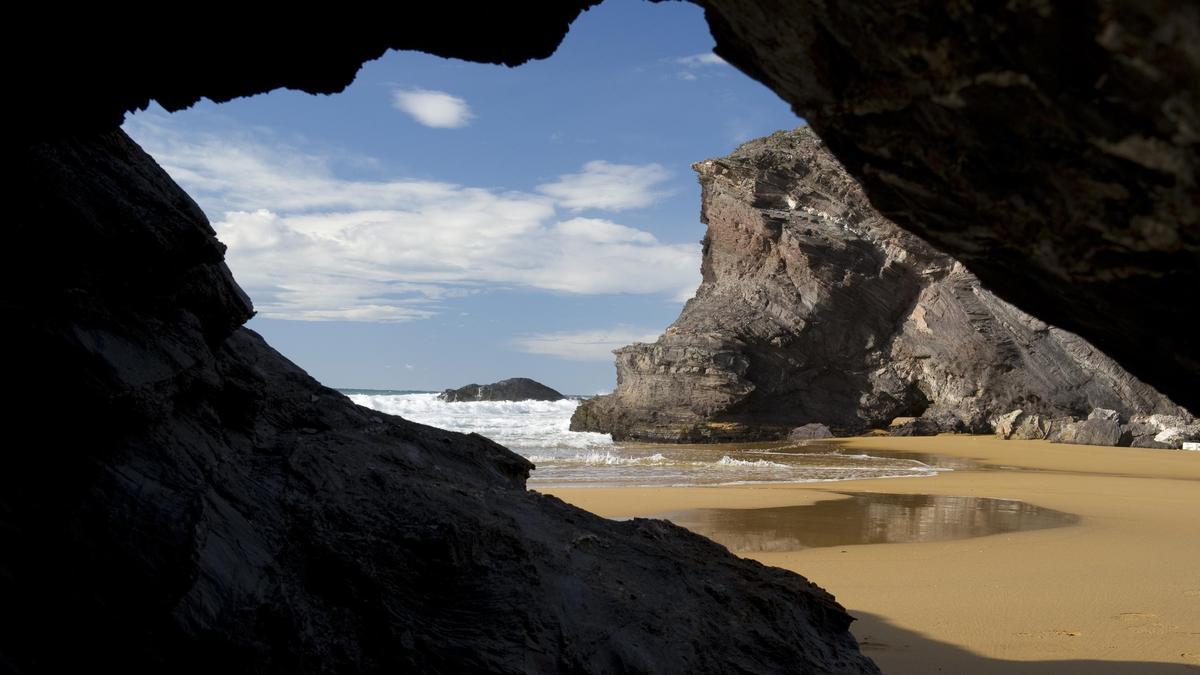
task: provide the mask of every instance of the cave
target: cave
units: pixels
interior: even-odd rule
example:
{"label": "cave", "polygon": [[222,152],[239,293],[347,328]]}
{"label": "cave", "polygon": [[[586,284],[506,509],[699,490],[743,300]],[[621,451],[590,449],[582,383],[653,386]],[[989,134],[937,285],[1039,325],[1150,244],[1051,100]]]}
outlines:
{"label": "cave", "polygon": [[[4,333],[20,395],[9,403],[9,422],[26,431],[6,451],[0,486],[0,525],[7,536],[0,585],[8,631],[0,638],[0,664],[19,673],[88,665],[144,670],[322,671],[404,669],[516,672],[529,670],[652,671],[669,662],[700,670],[874,672],[847,631],[851,618],[828,594],[797,575],[737,558],[706,540],[659,521],[612,522],[525,489],[530,463],[493,443],[374,414],[319,384],[242,326],[253,311],[223,262],[223,248],[195,203],[118,128],[125,114],[155,101],[169,111],[285,87],[319,95],[347,87],[362,63],[395,48],[512,66],[551,55],[586,2],[524,7],[392,8],[276,18],[198,14],[184,22],[100,13],[32,21],[13,75],[17,137],[10,144],[16,224],[9,249],[5,305],[15,318]],[[899,10],[890,3],[789,3],[712,0],[701,2],[721,56],[786,99],[857,178],[878,210],[965,264],[996,294],[1032,314],[1087,338],[1134,374],[1196,413],[1200,346],[1191,336],[1200,263],[1195,179],[1197,163],[1196,12],[1190,7],[1095,1],[1062,8],[1022,2],[978,10],[927,2]],[[65,381],[76,384],[70,413],[54,404]],[[645,627],[667,624],[678,631],[664,638]]]}

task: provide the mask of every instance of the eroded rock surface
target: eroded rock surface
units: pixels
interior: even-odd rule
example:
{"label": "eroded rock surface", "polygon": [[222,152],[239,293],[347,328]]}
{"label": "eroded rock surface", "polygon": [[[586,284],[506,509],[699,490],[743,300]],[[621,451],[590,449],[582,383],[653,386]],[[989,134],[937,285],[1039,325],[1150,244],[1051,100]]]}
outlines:
{"label": "eroded rock surface", "polygon": [[0,669],[9,672],[662,672],[668,670],[754,672],[877,672],[846,630],[851,619],[830,595],[795,574],[737,558],[710,541],[662,521],[611,522],[525,488],[530,462],[479,436],[446,432],[362,408],[316,382],[242,326],[252,309],[222,261],[223,250],[198,207],[122,131],[29,145],[8,159],[15,167],[7,243],[16,254],[5,265],[5,311],[16,320],[3,332],[18,398],[6,410],[29,438],[0,455],[0,599]]}
{"label": "eroded rock surface", "polygon": [[1094,408],[1110,408],[1128,416],[1140,413],[1179,413],[1180,409],[1080,338],[1039,321],[992,295],[961,265],[880,215],[812,130],[804,127],[743,144],[732,155],[695,164],[702,187],[702,219],[709,227],[704,239],[703,283],[677,319],[655,343],[630,345],[616,351],[618,386],[613,394],[584,401],[572,422],[573,429],[608,432],[622,440],[705,441],[784,437],[791,428],[820,422],[843,434],[887,426],[895,417],[921,417],[896,431],[902,434],[992,430],[993,419],[1016,408],[1044,416],[1085,415]]}
{"label": "eroded rock surface", "polygon": [[884,215],[962,262],[989,290],[1042,320],[1082,336],[1134,374],[1195,413],[1200,411],[1200,340],[1194,339],[1200,277],[1200,8],[1195,3],[1124,0],[982,3],[827,2],[814,0],[697,0],[705,9],[719,55],[775,91],[815,128]]}
{"label": "eroded rock surface", "polygon": [[440,400],[451,402],[476,401],[515,401],[528,400],[557,401],[565,398],[560,392],[529,378],[510,378],[490,384],[483,385],[471,384],[455,389],[448,389],[437,396]]}

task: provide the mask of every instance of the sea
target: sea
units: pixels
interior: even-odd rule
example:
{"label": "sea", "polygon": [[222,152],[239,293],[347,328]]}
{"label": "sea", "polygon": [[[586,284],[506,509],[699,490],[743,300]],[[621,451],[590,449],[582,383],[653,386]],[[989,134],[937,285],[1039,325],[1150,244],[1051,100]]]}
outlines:
{"label": "sea", "polygon": [[584,397],[572,397],[558,401],[443,402],[432,392],[341,389],[355,403],[388,414],[449,430],[480,433],[530,460],[536,467],[529,478],[530,487],[686,486],[829,482],[870,478],[898,478],[928,476],[954,468],[935,456],[890,454],[886,456],[843,451],[835,444],[807,441],[800,443],[764,443],[687,445],[614,442],[609,434],[569,431],[569,419]]}

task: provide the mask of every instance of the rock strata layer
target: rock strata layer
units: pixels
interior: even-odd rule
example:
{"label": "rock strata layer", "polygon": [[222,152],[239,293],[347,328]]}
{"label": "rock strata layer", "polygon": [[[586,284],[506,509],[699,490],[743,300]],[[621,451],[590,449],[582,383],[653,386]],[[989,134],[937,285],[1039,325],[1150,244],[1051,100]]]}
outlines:
{"label": "rock strata layer", "polygon": [[531,463],[483,437],[443,431],[362,408],[313,380],[242,326],[253,310],[222,261],[223,248],[196,204],[121,131],[32,144],[15,154],[8,244],[18,252],[4,267],[6,312],[17,319],[3,331],[17,397],[7,411],[24,431],[40,433],[0,454],[0,599],[0,670],[7,672],[665,672],[877,672],[846,630],[851,619],[832,597],[798,575],[735,557],[722,547],[662,520],[610,521],[525,488]]}
{"label": "rock strata layer", "polygon": [[513,401],[528,400],[557,401],[566,398],[559,392],[530,378],[510,378],[486,385],[472,384],[456,389],[448,389],[437,396],[440,400],[451,402],[478,401]]}
{"label": "rock strata layer", "polygon": [[702,284],[677,319],[655,343],[633,345],[616,350],[617,387],[614,393],[584,401],[572,420],[572,429],[612,433],[618,439],[669,441],[716,441],[783,437],[793,428],[816,422],[844,434],[887,425],[898,416],[919,418],[893,428],[894,434],[917,435],[948,431],[991,432],[994,419],[1016,408],[1046,416],[1085,415],[1094,408],[1110,408],[1126,416],[1153,413],[1181,414],[1179,408],[1077,336],[1045,324],[992,295],[967,269],[877,213],[859,186],[808,127],[745,143],[729,156],[695,164],[702,188],[702,220],[709,226],[703,241]]}

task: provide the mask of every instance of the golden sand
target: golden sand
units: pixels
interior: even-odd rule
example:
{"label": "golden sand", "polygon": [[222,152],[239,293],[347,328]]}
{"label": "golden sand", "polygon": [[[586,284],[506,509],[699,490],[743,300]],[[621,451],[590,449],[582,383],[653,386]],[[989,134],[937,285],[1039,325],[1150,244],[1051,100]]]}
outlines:
{"label": "golden sand", "polygon": [[838,441],[846,450],[926,452],[969,458],[1000,469],[961,470],[930,477],[748,487],[543,489],[563,499],[606,517],[646,516],[697,508],[762,508],[809,504],[828,499],[846,499],[839,491],[986,497],[1012,499],[1081,516],[1078,525],[946,541],[835,546],[794,551],[743,553],[748,557],[800,573],[833,593],[857,619],[852,629],[864,649],[887,673],[1106,673],[1162,675],[1200,672],[1200,452],[1060,445],[1037,441],[1000,441],[990,437],[944,435],[932,438],[865,437]]}

